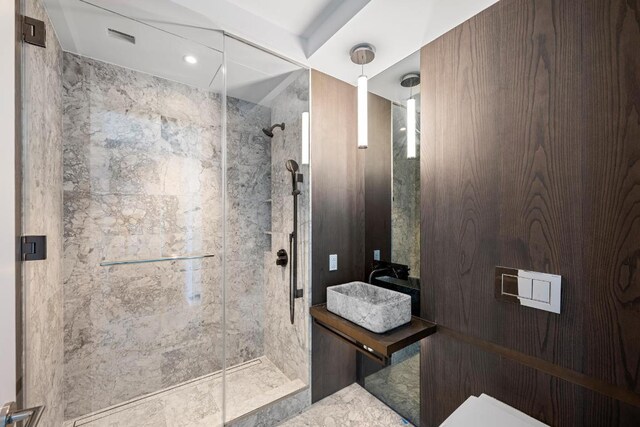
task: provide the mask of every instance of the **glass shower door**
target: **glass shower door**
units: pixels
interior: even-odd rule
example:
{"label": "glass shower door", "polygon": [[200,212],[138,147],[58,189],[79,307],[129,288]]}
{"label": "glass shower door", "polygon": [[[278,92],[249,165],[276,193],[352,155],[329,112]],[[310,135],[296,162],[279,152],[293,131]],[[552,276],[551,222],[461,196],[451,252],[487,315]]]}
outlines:
{"label": "glass shower door", "polygon": [[104,48],[89,56],[91,47],[77,40],[80,53],[62,53],[64,252],[64,394],[65,418],[83,426],[171,425],[177,420],[191,426],[222,426],[223,314],[222,258],[223,246],[223,87],[223,50],[143,22],[81,2],[86,15],[69,15],[80,19],[89,14],[97,14],[104,25]]}
{"label": "glass shower door", "polygon": [[[235,420],[251,412],[253,416],[260,417],[260,409],[280,399],[295,395],[307,387],[309,375],[308,273],[309,269],[309,161],[302,158],[303,122],[309,111],[309,70],[229,36],[225,36],[226,76],[227,80],[226,125],[225,316],[225,421]],[[294,230],[294,183],[298,192],[298,227]],[[293,261],[297,261],[295,284],[299,291],[291,301]]]}

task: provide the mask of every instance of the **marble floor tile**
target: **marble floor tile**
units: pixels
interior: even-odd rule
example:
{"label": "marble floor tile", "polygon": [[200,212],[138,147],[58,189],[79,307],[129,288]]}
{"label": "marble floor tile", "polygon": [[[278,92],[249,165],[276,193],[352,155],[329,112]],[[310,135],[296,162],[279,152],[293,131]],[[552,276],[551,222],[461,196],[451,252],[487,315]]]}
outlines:
{"label": "marble floor tile", "polygon": [[282,423],[279,427],[374,427],[397,426],[411,426],[411,424],[356,383],[352,385],[316,403],[300,414]]}
{"label": "marble floor tile", "polygon": [[420,354],[418,353],[401,362],[392,365],[365,378],[365,387],[369,392],[394,409],[400,414],[415,424],[419,423],[420,415]]}
{"label": "marble floor tile", "polygon": [[[112,407],[65,423],[64,427],[161,427],[168,426],[203,427],[221,426],[222,422],[222,371],[213,373]],[[227,383],[227,421],[246,414],[272,402],[296,392],[306,386],[301,380],[292,381],[283,373],[266,357],[261,357],[251,361],[229,368],[226,375]]]}

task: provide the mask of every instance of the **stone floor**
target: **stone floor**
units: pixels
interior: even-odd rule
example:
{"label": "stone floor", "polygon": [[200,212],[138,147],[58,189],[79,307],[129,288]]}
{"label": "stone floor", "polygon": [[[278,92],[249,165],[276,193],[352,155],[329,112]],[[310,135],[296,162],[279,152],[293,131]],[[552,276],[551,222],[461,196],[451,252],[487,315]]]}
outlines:
{"label": "stone floor", "polygon": [[352,385],[316,403],[300,414],[279,425],[283,427],[375,427],[398,426],[411,426],[411,424],[356,383]]}
{"label": "stone floor", "polygon": [[396,364],[394,364],[371,375],[365,379],[365,386],[366,390],[391,407],[404,417],[414,424],[418,424],[420,417],[420,354],[418,353]]}
{"label": "stone floor", "polygon": [[[206,376],[139,398],[106,409],[65,423],[64,427],[167,427],[172,426],[207,427],[221,426],[222,422],[222,372],[217,372]],[[302,389],[307,386],[300,380],[290,381],[267,357],[263,357],[229,368],[226,373],[227,393],[226,419],[229,421]]]}

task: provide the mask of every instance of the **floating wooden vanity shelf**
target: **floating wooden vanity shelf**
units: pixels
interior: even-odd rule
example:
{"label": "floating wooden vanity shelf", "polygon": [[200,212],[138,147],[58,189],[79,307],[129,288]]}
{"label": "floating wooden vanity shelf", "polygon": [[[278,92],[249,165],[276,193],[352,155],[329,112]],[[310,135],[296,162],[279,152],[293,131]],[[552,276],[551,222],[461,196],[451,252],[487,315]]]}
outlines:
{"label": "floating wooden vanity shelf", "polygon": [[328,311],[325,304],[311,306],[310,312],[315,324],[342,340],[353,346],[357,351],[382,364],[388,365],[392,354],[436,332],[437,325],[413,315],[410,323],[409,323],[382,334],[372,332]]}

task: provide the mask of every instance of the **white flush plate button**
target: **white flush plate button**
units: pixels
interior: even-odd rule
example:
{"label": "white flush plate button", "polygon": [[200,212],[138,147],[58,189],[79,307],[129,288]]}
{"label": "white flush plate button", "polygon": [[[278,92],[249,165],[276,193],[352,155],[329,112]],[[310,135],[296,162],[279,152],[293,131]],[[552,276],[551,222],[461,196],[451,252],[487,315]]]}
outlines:
{"label": "white flush plate button", "polygon": [[562,277],[558,275],[504,267],[496,267],[495,282],[495,294],[498,299],[516,303],[523,306],[559,314],[561,310],[561,295]]}
{"label": "white flush plate button", "polygon": [[541,280],[534,279],[532,282],[533,284],[533,290],[532,299],[536,301],[546,303],[550,303],[550,295],[551,287],[550,282]]}

